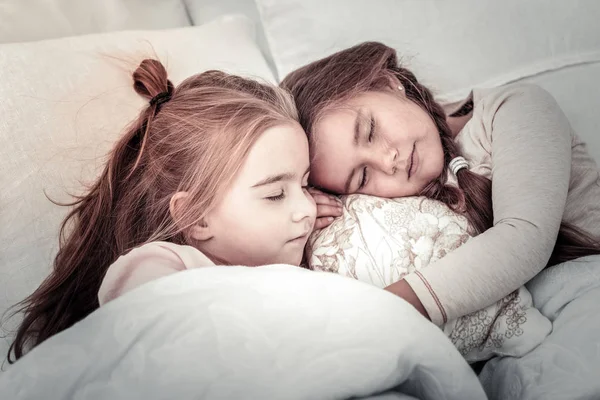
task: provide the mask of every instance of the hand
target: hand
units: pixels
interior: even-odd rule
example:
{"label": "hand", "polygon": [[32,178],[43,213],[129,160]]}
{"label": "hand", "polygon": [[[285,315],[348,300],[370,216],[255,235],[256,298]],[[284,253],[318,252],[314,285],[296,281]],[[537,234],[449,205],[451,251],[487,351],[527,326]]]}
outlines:
{"label": "hand", "polygon": [[425,317],[430,320],[429,316],[423,305],[410,285],[403,279],[384,288],[384,289],[402,298],[406,301],[412,305]]}
{"label": "hand", "polygon": [[341,216],[343,207],[341,200],[335,196],[327,194],[315,188],[309,188],[308,191],[315,201],[317,208],[317,216],[314,228],[315,230],[324,228],[330,225],[336,217]]}

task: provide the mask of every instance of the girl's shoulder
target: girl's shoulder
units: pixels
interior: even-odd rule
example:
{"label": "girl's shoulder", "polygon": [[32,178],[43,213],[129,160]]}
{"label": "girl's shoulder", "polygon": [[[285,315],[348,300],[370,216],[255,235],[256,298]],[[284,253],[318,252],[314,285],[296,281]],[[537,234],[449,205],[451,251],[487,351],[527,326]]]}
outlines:
{"label": "girl's shoulder", "polygon": [[104,277],[99,290],[98,298],[101,305],[145,283],[173,273],[190,269],[215,265],[212,261],[200,251],[194,247],[186,245],[180,245],[168,242],[156,241],[139,246],[119,257],[114,263],[110,265]]}
{"label": "girl's shoulder", "polygon": [[180,264],[182,269],[188,269],[200,266],[215,265],[204,253],[194,247],[189,245],[182,245],[164,241],[153,241],[142,245],[133,249],[119,258],[117,262],[120,260],[127,263],[135,260],[140,261],[151,260],[155,262],[160,259],[167,260]]}
{"label": "girl's shoulder", "polygon": [[525,109],[530,109],[530,107],[555,109],[559,107],[554,97],[546,90],[539,85],[528,83],[514,83],[492,88],[473,88],[471,96],[473,103],[473,112],[484,111],[488,114],[494,114],[507,104],[516,105],[517,110],[521,106]]}
{"label": "girl's shoulder", "polygon": [[483,110],[488,115],[492,115],[507,102],[514,103],[520,103],[526,106],[532,104],[542,106],[558,107],[554,98],[548,91],[537,85],[529,83],[513,83],[495,87],[475,87],[470,91],[468,96],[461,100],[442,105],[446,114],[450,117],[459,117],[470,114],[477,115],[482,115]]}

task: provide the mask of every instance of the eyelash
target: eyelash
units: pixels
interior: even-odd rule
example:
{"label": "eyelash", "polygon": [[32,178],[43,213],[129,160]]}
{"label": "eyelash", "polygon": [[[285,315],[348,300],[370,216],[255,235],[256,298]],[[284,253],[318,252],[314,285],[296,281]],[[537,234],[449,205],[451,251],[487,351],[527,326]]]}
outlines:
{"label": "eyelash", "polygon": [[[284,199],[285,197],[285,191],[283,190],[282,189],[281,193],[275,196],[266,197],[267,200],[272,201],[280,201]],[[302,187],[303,191],[306,191],[308,189],[308,185],[303,185]]]}
{"label": "eyelash", "polygon": [[359,185],[358,190],[362,189],[365,186],[367,178],[367,166],[363,167],[363,172],[361,181]]}
{"label": "eyelash", "polygon": [[369,143],[372,142],[373,139],[375,134],[375,121],[373,117],[371,115],[370,128],[368,139]]}
{"label": "eyelash", "polygon": [[279,195],[267,197],[266,199],[270,201],[279,201],[284,199],[285,197],[285,192],[283,189]]}
{"label": "eyelash", "polygon": [[[373,117],[374,116],[371,116],[370,125],[370,129],[368,138],[368,142],[371,143],[374,137],[375,133],[375,121]],[[361,181],[359,185],[358,190],[362,189],[365,186],[367,178],[367,169],[366,165],[363,169],[363,173]]]}

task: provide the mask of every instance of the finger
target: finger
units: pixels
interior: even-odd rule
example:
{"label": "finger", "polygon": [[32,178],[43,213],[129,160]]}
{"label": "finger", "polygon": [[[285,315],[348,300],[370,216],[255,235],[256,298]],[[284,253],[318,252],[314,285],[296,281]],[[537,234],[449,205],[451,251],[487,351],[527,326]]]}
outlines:
{"label": "finger", "polygon": [[326,217],[322,218],[317,218],[315,222],[314,229],[317,230],[322,229],[328,226],[333,222],[334,218],[332,217]]}
{"label": "finger", "polygon": [[313,198],[317,204],[321,204],[333,206],[341,206],[342,204],[341,200],[340,200],[336,197],[322,193],[323,192],[315,193],[310,192]]}
{"label": "finger", "polygon": [[328,216],[336,217],[341,216],[343,212],[342,208],[338,206],[333,206],[317,204],[317,216],[318,218],[323,217],[330,217]]}
{"label": "finger", "polygon": [[313,187],[309,187],[311,186],[307,187],[307,190],[317,193],[319,193],[334,197],[338,197],[335,195],[327,193],[320,189]]}

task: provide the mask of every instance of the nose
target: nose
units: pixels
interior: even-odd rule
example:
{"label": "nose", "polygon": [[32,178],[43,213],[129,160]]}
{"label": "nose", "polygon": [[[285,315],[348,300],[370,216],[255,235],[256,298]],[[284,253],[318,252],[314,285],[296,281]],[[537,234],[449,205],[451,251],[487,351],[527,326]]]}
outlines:
{"label": "nose", "polygon": [[304,222],[306,225],[305,230],[311,230],[314,224],[316,216],[316,205],[314,200],[310,194],[303,190],[302,194],[294,204],[294,209],[292,213],[292,221],[296,223]]}
{"label": "nose", "polygon": [[373,162],[376,167],[385,173],[391,175],[395,174],[397,168],[398,158],[399,154],[397,149],[389,147],[391,148],[386,148],[376,154],[374,154],[374,158]]}

